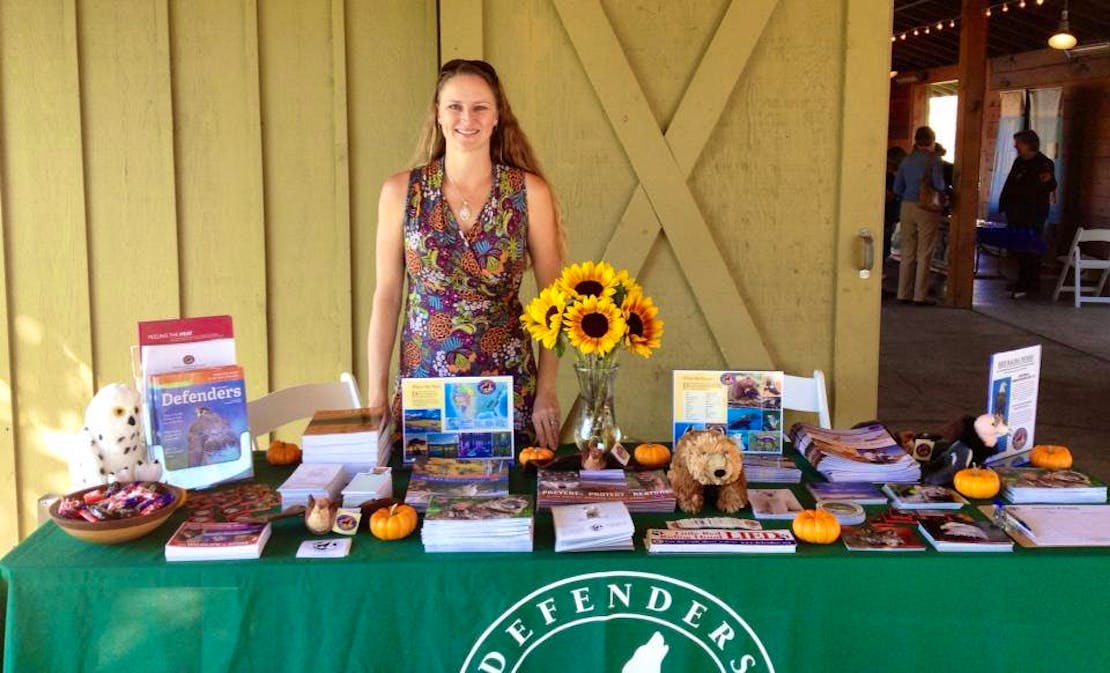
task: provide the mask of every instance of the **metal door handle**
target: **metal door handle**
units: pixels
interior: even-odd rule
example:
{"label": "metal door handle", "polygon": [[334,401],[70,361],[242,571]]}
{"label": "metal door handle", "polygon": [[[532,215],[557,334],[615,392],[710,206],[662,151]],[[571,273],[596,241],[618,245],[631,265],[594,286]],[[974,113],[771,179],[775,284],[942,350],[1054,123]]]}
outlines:
{"label": "metal door handle", "polygon": [[861,228],[858,233],[858,237],[862,244],[859,254],[857,267],[860,279],[868,279],[874,266],[874,238],[868,228]]}

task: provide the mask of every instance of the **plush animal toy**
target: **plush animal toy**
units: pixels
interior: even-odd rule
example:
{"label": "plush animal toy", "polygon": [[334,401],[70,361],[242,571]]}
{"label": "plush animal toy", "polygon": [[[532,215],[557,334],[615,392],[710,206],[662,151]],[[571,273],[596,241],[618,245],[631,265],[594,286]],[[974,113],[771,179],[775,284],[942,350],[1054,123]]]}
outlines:
{"label": "plush animal toy", "polygon": [[923,483],[933,485],[951,485],[956,472],[973,464],[983,465],[988,457],[995,453],[998,439],[1008,434],[1009,430],[1002,418],[996,415],[984,414],[976,418],[965,416],[958,424],[954,424],[945,434],[945,439],[951,439],[951,443],[948,447],[935,452],[934,456],[923,468]]}
{"label": "plush animal toy", "polygon": [[160,462],[152,459],[146,446],[141,409],[141,396],[133,387],[122,384],[110,384],[101,389],[92,399],[85,412],[85,425],[80,434],[69,461],[71,480],[75,489],[113,482],[156,481],[162,477],[162,467]]}
{"label": "plush animal toy", "polygon": [[701,511],[705,501],[705,490],[707,486],[717,487],[716,508],[727,513],[734,513],[746,505],[748,501],[746,477],[744,473],[741,453],[736,443],[718,430],[694,431],[687,432],[677,443],[669,473],[669,477],[679,508],[688,513],[695,514]]}

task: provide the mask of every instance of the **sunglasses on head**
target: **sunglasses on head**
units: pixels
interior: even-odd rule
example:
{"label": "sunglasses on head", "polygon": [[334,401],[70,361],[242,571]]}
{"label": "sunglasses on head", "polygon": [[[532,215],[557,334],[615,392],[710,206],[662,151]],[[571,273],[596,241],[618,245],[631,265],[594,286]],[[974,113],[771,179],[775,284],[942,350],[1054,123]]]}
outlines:
{"label": "sunglasses on head", "polygon": [[465,67],[469,67],[473,69],[478,70],[491,77],[496,78],[496,72],[492,66],[487,62],[482,60],[457,59],[453,59],[441,65],[440,74],[444,74],[457,71]]}

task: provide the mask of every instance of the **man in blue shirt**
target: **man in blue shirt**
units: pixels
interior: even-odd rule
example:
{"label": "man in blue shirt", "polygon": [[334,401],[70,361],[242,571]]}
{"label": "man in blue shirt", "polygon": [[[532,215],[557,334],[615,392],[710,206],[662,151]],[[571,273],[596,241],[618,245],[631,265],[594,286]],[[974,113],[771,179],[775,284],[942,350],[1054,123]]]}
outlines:
{"label": "man in blue shirt", "polygon": [[930,261],[933,255],[939,226],[940,212],[923,207],[919,202],[922,184],[926,179],[937,192],[944,193],[945,185],[941,162],[934,152],[935,134],[929,126],[922,126],[915,130],[913,151],[903,160],[895,177],[893,191],[901,200],[901,262],[899,273],[898,300],[904,304],[912,301],[915,305],[926,306],[936,303],[928,298]]}

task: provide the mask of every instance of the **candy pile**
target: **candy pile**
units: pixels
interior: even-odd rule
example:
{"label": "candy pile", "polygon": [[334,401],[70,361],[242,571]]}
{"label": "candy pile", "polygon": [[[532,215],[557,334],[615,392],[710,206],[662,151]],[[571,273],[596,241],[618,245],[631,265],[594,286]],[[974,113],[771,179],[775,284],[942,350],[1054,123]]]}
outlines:
{"label": "candy pile", "polygon": [[170,504],[173,500],[173,494],[164,490],[158,482],[132,482],[127,484],[115,483],[85,493],[81,496],[71,496],[63,498],[58,507],[58,516],[73,519],[82,519],[94,523],[107,520],[121,519],[150,514]]}

